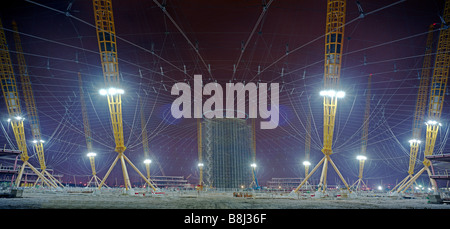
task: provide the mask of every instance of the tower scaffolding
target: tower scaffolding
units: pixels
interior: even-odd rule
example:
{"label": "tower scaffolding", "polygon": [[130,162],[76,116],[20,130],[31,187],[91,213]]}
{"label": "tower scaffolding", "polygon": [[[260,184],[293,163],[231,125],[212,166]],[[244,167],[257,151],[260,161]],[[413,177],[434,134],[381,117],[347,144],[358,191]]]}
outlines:
{"label": "tower scaffolding", "polygon": [[393,192],[397,190],[397,188],[401,187],[406,183],[413,177],[417,156],[419,148],[421,141],[421,134],[427,102],[428,92],[429,89],[430,73],[432,65],[433,37],[433,32],[435,28],[435,23],[429,26],[429,32],[427,37],[424,60],[423,61],[423,65],[420,77],[420,82],[417,97],[414,115],[413,128],[412,126],[413,138],[409,141],[410,145],[410,157],[409,162],[408,175],[400,182],[393,188]]}
{"label": "tower scaffolding", "polygon": [[336,111],[337,105],[337,99],[345,96],[345,92],[337,91],[339,84],[340,73],[341,67],[345,24],[346,4],[346,0],[327,0],[327,7],[326,28],[325,41],[325,54],[324,77],[324,91],[321,91],[320,95],[324,96],[323,104],[324,106],[324,118],[323,147],[322,151],[324,156],[308,175],[304,179],[297,188],[292,191],[295,193],[303,186],[319,167],[323,164],[322,174],[321,174],[318,191],[325,193],[327,185],[327,178],[328,162],[330,163],[348,190],[351,191],[347,183],[332,160],[330,156],[332,153],[332,145]]}
{"label": "tower scaffolding", "polygon": [[423,163],[424,167],[419,171],[407,182],[398,188],[397,193],[401,192],[404,193],[417,179],[425,170],[428,173],[434,192],[438,192],[438,188],[435,180],[431,176],[432,174],[429,168],[431,164],[430,160],[425,157],[433,155],[433,153],[439,128],[441,126],[440,119],[442,113],[449,70],[450,60],[450,31],[447,24],[450,20],[450,0],[446,0],[443,15],[439,37],[433,72],[433,74],[430,92],[430,97],[428,107],[428,119],[426,123],[427,128],[426,131],[426,137]]}
{"label": "tower scaffolding", "polygon": [[24,129],[24,121],[25,119],[21,111],[20,102],[17,87],[10,56],[5,34],[3,28],[1,20],[0,21],[0,81],[4,98],[10,118],[8,120],[12,127],[18,148],[21,151],[20,158],[23,162],[20,170],[15,182],[15,186],[19,187],[25,167],[29,167],[45,184],[54,188],[58,188],[58,186],[48,179],[39,171],[28,162],[29,158],[27,150],[26,139]]}
{"label": "tower scaffolding", "polygon": [[112,4],[112,0],[93,0],[93,4],[96,30],[105,84],[108,88],[100,90],[100,94],[107,96],[108,103],[115,142],[115,150],[118,154],[105,175],[99,186],[100,190],[116,163],[120,159],[124,181],[125,190],[127,191],[131,189],[131,182],[130,182],[125,162],[132,166],[133,168],[155,192],[158,189],[148,180],[124,154],[126,147],[124,144],[122,114],[122,104],[121,95],[125,92],[120,86],[116,40]]}
{"label": "tower scaffolding", "polygon": [[[49,181],[50,181],[57,186],[64,187],[57,179],[46,170],[46,166],[44,150],[44,141],[41,136],[41,130],[34,95],[33,96],[32,84],[28,72],[26,63],[22,48],[20,36],[18,30],[18,26],[14,20],[12,23],[13,30],[15,31],[14,36],[15,45],[17,55],[18,65],[24,98],[25,104],[26,104],[27,116],[29,119],[33,141],[32,141],[35,152],[36,151],[40,165],[41,173],[45,176],[47,176]],[[39,176],[35,183],[35,185],[39,182],[40,178]]]}

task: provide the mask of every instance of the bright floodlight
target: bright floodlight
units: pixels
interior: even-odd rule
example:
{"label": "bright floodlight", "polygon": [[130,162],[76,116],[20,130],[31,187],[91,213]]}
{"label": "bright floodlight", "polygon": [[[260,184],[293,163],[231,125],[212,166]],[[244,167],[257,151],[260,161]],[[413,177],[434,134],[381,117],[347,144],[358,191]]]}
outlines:
{"label": "bright floodlight", "polygon": [[19,116],[16,116],[15,119],[18,120],[23,120],[23,117]]}
{"label": "bright floodlight", "polygon": [[144,161],[145,164],[150,164],[151,162],[151,160],[149,159],[147,159],[145,160]]}
{"label": "bright floodlight", "polygon": [[112,88],[105,89],[101,89],[99,90],[99,94],[104,96],[105,95],[109,95],[124,94],[124,90],[122,89],[115,88],[111,87]]}
{"label": "bright floodlight", "polygon": [[312,164],[308,161],[304,161],[303,164],[305,166],[309,166]]}
{"label": "bright floodlight", "polygon": [[107,95],[107,90],[105,89],[100,89],[99,92],[99,94],[105,96],[103,95]]}
{"label": "bright floodlight", "polygon": [[362,155],[359,155],[355,158],[358,160],[367,160],[367,157]]}
{"label": "bright floodlight", "polygon": [[429,120],[425,123],[428,125],[437,125],[442,126],[442,124],[434,120]]}
{"label": "bright floodlight", "polygon": [[8,118],[7,121],[10,122],[11,120],[12,119]]}
{"label": "bright floodlight", "polygon": [[95,157],[96,155],[96,153],[92,152],[87,153],[87,156],[90,157]]}
{"label": "bright floodlight", "polygon": [[327,96],[332,97],[336,96],[337,98],[341,98],[345,97],[345,92],[343,91],[327,90],[322,90],[321,92],[320,90],[320,95],[323,96]]}
{"label": "bright floodlight", "polygon": [[345,92],[343,91],[339,91],[336,93],[336,97],[338,98],[342,98],[345,97]]}
{"label": "bright floodlight", "polygon": [[420,144],[421,142],[421,141],[416,139],[413,139],[409,140],[410,145],[411,144],[416,143]]}
{"label": "bright floodlight", "polygon": [[254,162],[253,164],[252,162],[251,167],[256,168],[257,166]]}
{"label": "bright floodlight", "polygon": [[198,167],[203,167],[205,165],[202,163],[198,163]]}
{"label": "bright floodlight", "polygon": [[35,144],[39,141],[36,140],[31,141]]}
{"label": "bright floodlight", "polygon": [[378,190],[382,190],[382,186],[378,186]]}

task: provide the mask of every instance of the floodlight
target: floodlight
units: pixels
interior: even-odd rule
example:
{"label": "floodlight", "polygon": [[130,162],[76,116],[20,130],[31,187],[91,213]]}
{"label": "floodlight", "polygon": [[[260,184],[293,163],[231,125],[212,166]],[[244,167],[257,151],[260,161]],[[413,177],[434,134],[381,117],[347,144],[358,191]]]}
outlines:
{"label": "floodlight", "polygon": [[117,93],[117,89],[112,87],[108,89],[108,94],[111,95],[115,95]]}
{"label": "floodlight", "polygon": [[116,89],[117,93],[120,94],[124,94],[124,90],[122,89]]}
{"label": "floodlight", "polygon": [[431,125],[437,125],[442,126],[442,124],[434,120],[429,120],[424,124]]}
{"label": "floodlight", "polygon": [[39,141],[36,140],[31,141],[35,144]]}
{"label": "floodlight", "polygon": [[421,141],[416,139],[413,139],[409,140],[410,145],[411,144],[416,143],[420,144],[421,142]]}
{"label": "floodlight", "polygon": [[361,161],[362,160],[367,160],[367,157],[362,155],[358,155],[356,158],[356,159]]}
{"label": "floodlight", "polygon": [[45,141],[44,140],[40,140],[39,139],[40,143],[45,143]]}
{"label": "floodlight", "polygon": [[202,163],[198,163],[198,167],[203,167],[205,165]]}
{"label": "floodlight", "polygon": [[11,120],[11,118],[8,118],[7,121],[10,122]]}
{"label": "floodlight", "polygon": [[96,155],[96,153],[92,152],[87,153],[87,156],[90,157],[95,157]]}
{"label": "floodlight", "polygon": [[257,167],[256,163],[252,163],[251,166],[251,167],[256,168]]}
{"label": "floodlight", "polygon": [[343,91],[339,91],[336,93],[336,97],[338,98],[342,98],[345,97],[345,92]]}
{"label": "floodlight", "polygon": [[19,116],[16,116],[15,119],[18,120],[23,120],[23,117]]}
{"label": "floodlight", "polygon": [[145,164],[150,164],[151,162],[151,160],[149,159],[147,159],[145,160],[144,161]]}
{"label": "floodlight", "polygon": [[304,161],[303,164],[305,166],[309,166],[312,164],[308,161]]}
{"label": "floodlight", "polygon": [[107,95],[107,90],[105,89],[100,89],[99,92],[99,94],[105,96],[103,95]]}

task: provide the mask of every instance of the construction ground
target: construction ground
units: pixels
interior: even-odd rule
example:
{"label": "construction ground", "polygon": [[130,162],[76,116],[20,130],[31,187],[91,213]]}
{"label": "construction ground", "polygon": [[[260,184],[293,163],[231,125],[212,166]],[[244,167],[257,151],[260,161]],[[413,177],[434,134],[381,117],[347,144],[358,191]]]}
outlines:
{"label": "construction ground", "polygon": [[291,195],[287,193],[265,193],[247,192],[243,193],[229,192],[214,192],[180,191],[164,191],[159,194],[153,194],[145,189],[135,189],[131,192],[124,194],[122,189],[102,189],[100,193],[93,189],[71,188],[60,191],[39,189],[24,189],[20,197],[12,198],[0,198],[0,209],[450,209],[450,204],[445,201],[439,204],[432,204],[428,194],[392,196],[388,193],[376,192],[370,192],[359,194],[358,196],[332,193],[324,197],[315,197],[308,193]]}

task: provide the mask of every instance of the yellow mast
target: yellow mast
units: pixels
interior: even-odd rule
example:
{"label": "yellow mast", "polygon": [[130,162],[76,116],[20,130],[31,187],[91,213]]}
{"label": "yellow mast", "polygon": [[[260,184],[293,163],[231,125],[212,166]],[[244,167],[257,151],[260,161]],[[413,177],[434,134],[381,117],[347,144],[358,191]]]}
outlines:
{"label": "yellow mast", "polygon": [[361,154],[356,157],[359,161],[359,171],[358,180],[351,187],[355,186],[355,190],[358,191],[361,189],[361,182],[365,187],[366,185],[362,179],[363,175],[364,165],[366,158],[367,160],[366,154],[368,138],[368,131],[370,119],[369,120],[370,115],[370,111],[371,89],[371,82],[372,74],[370,74],[368,78],[368,84],[366,94],[366,103],[363,127],[362,139],[361,144]]}
{"label": "yellow mast", "polygon": [[122,103],[121,96],[125,91],[120,87],[118,63],[117,48],[113,15],[112,4],[112,0],[93,0],[93,4],[95,16],[95,23],[104,79],[107,89],[100,90],[100,94],[108,96],[107,97],[113,130],[116,147],[115,145],[115,150],[118,154],[99,186],[99,190],[101,188],[115,165],[119,159],[121,163],[125,189],[127,190],[131,189],[131,185],[126,167],[125,161],[129,163],[142,178],[156,191],[156,187],[144,176],[124,154],[126,148],[124,144],[122,117]]}
{"label": "yellow mast", "polygon": [[412,132],[413,132],[413,138],[409,141],[410,145],[410,154],[408,174],[404,179],[392,189],[395,190],[400,187],[413,177],[417,154],[419,150],[419,146],[421,142],[421,134],[422,128],[424,121],[424,117],[427,104],[427,100],[429,87],[430,75],[430,71],[432,64],[432,57],[433,31],[435,28],[435,24],[429,25],[429,32],[427,38],[425,53],[421,75],[420,83],[416,102]]}
{"label": "yellow mast", "polygon": [[322,151],[324,156],[310,173],[305,178],[297,188],[292,191],[297,192],[307,181],[323,162],[323,167],[319,185],[319,191],[325,192],[327,184],[327,177],[328,161],[332,165],[338,175],[349,191],[349,187],[345,180],[332,160],[330,156],[332,153],[332,145],[334,129],[337,104],[337,99],[345,96],[345,92],[337,91],[339,82],[342,59],[342,53],[343,49],[345,21],[346,7],[346,0],[327,0],[327,7],[326,28],[325,43],[325,54],[324,77],[324,88],[325,90],[320,93],[324,98],[323,102],[324,108],[324,118],[323,147]]}
{"label": "yellow mast", "polygon": [[80,93],[80,101],[82,110],[82,114],[84,130],[86,143],[88,152],[87,155],[89,157],[91,168],[92,173],[92,177],[87,184],[88,187],[93,180],[97,188],[102,180],[96,175],[95,162],[95,158],[96,154],[93,150],[92,141],[92,136],[86,105],[84,97],[84,92],[83,88],[82,77],[80,73],[78,72],[79,91]]}
{"label": "yellow mast", "polygon": [[58,188],[53,182],[49,180],[33,166],[28,162],[29,158],[28,154],[24,129],[24,118],[21,110],[19,97],[15,78],[11,61],[8,47],[2,24],[0,19],[0,59],[1,63],[0,74],[0,81],[4,98],[10,119],[8,119],[11,124],[19,150],[22,152],[20,157],[23,162],[19,173],[15,182],[15,186],[19,187],[20,183],[25,167],[28,166],[46,185]]}
{"label": "yellow mast", "polygon": [[[428,119],[426,123],[427,128],[426,131],[426,137],[424,155],[423,168],[406,183],[399,188],[397,192],[405,192],[425,170],[430,177],[431,173],[429,167],[432,163],[425,157],[432,155],[434,150],[437,135],[440,125],[441,127],[440,119],[442,112],[449,70],[448,66],[450,65],[450,32],[447,24],[445,23],[450,21],[450,0],[446,0],[443,15],[443,22],[441,26],[433,72],[433,74],[430,92],[430,97],[428,107]],[[437,185],[434,179],[430,178],[434,191],[437,192]]]}
{"label": "yellow mast", "polygon": [[[46,166],[44,152],[44,147],[43,145],[44,141],[41,137],[41,132],[38,115],[37,111],[30,78],[28,74],[27,67],[24,55],[18,30],[17,24],[13,20],[12,24],[14,32],[15,30],[14,37],[15,44],[17,55],[18,65],[24,97],[28,117],[33,137],[32,143],[37,154],[40,165],[41,173],[45,174],[53,184],[58,185],[65,187],[46,170]],[[39,177],[38,179],[35,184],[39,182]]]}

